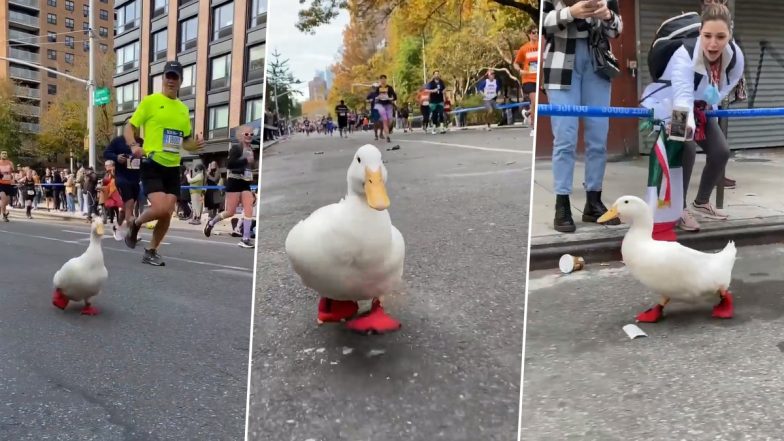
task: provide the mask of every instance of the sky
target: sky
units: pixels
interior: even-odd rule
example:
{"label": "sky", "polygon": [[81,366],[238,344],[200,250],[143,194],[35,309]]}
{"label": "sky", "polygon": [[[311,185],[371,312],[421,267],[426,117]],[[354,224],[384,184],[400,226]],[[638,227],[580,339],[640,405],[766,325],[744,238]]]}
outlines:
{"label": "sky", "polygon": [[308,98],[308,82],[312,80],[316,72],[325,70],[339,59],[339,50],[342,45],[343,37],[342,32],[349,22],[348,12],[344,11],[331,23],[317,28],[315,35],[306,34],[296,29],[295,25],[298,19],[299,3],[291,0],[269,0],[268,17],[275,17],[268,24],[268,59],[272,58],[271,54],[276,50],[280,53],[282,59],[289,59],[289,65],[295,77],[303,82],[298,88],[304,95],[295,98],[301,102]]}

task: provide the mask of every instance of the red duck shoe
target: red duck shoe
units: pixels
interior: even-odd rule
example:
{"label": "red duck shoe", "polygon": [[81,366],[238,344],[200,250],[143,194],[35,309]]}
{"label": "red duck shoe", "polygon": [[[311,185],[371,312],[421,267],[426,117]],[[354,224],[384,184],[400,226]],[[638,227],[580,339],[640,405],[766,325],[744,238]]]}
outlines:
{"label": "red duck shoe", "polygon": [[358,310],[358,303],[355,301],[340,301],[322,297],[319,302],[318,309],[318,316],[317,321],[319,325],[328,322],[341,322],[347,320],[355,315]]}
{"label": "red duck shoe", "polygon": [[52,304],[59,309],[64,310],[67,306],[70,300],[64,295],[60,289],[55,289],[52,300]]}
{"label": "red duck shoe", "polygon": [[347,328],[352,331],[363,334],[382,334],[396,331],[401,328],[401,323],[387,314],[385,312],[377,298],[373,303],[371,310],[366,314],[347,323]]}

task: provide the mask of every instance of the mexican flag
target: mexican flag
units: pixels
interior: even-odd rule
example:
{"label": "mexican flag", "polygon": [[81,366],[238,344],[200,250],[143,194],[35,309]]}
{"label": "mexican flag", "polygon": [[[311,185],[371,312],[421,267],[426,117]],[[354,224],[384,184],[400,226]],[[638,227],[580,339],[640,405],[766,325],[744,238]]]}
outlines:
{"label": "mexican flag", "polygon": [[654,214],[654,226],[653,239],[675,241],[676,239],[675,228],[682,214],[684,197],[683,192],[683,177],[682,160],[683,142],[668,140],[663,129],[659,134],[650,156],[646,199]]}

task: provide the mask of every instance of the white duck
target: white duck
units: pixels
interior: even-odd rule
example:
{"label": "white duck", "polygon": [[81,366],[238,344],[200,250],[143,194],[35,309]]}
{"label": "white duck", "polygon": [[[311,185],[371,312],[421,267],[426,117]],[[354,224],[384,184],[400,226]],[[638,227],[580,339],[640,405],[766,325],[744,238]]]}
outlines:
{"label": "white duck", "polygon": [[733,314],[733,299],[729,290],[736,253],[734,242],[730,241],[722,251],[714,254],[704,253],[684,246],[676,242],[657,241],[652,238],[654,220],[651,208],[642,199],[632,196],[621,196],[613,205],[597,222],[602,222],[619,217],[623,222],[631,225],[622,242],[622,251],[623,261],[637,280],[661,296],[661,302],[653,307],[639,314],[636,319],[641,322],[657,322],[662,316],[664,306],[672,299],[689,302],[694,302],[705,297],[718,295],[720,301],[713,309],[713,318],[731,318]]}
{"label": "white duck", "polygon": [[369,313],[348,322],[348,329],[363,333],[382,333],[398,330],[401,324],[384,312],[380,298],[398,289],[402,282],[405,247],[403,236],[392,224],[387,209],[390,204],[386,189],[387,171],[383,164],[381,152],[374,146],[367,144],[358,149],[347,171],[347,194],[341,201],[320,208],[292,228],[287,237],[285,247],[295,272],[299,274],[304,284],[321,294],[318,310],[318,323],[343,321],[352,318],[358,310],[358,301],[372,299],[372,306]]}
{"label": "white duck", "polygon": [[90,300],[99,293],[108,277],[108,272],[105,266],[101,244],[104,228],[101,218],[99,217],[92,223],[91,230],[90,243],[87,249],[83,254],[68,261],[54,274],[53,283],[55,288],[52,301],[55,306],[61,309],[65,309],[70,301],[84,301],[84,307],[80,313],[87,315],[95,315],[99,313],[98,309],[91,305]]}

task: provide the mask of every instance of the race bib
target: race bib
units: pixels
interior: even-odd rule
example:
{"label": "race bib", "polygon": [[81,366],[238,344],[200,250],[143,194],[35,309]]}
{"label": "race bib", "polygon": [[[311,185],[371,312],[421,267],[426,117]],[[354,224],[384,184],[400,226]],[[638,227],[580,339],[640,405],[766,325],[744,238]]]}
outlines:
{"label": "race bib", "polygon": [[127,168],[130,170],[136,170],[140,169],[141,158],[129,158],[127,164]]}
{"label": "race bib", "polygon": [[181,147],[183,143],[183,132],[178,130],[168,129],[164,129],[163,134],[163,151],[170,153],[179,153]]}
{"label": "race bib", "polygon": [[27,194],[32,196],[33,195],[35,194],[35,191],[33,190],[27,190]]}
{"label": "race bib", "polygon": [[389,99],[389,95],[386,93],[380,93],[377,98],[378,100],[383,101],[388,101]]}
{"label": "race bib", "polygon": [[534,73],[538,72],[538,62],[536,61],[534,61],[529,63],[529,72]]}
{"label": "race bib", "polygon": [[243,178],[244,180],[251,181],[253,177],[253,175],[252,170],[246,169],[245,171],[244,169]]}

